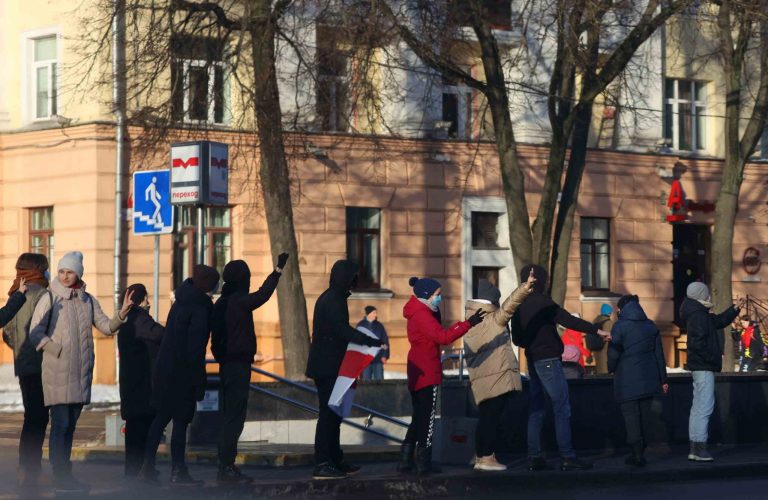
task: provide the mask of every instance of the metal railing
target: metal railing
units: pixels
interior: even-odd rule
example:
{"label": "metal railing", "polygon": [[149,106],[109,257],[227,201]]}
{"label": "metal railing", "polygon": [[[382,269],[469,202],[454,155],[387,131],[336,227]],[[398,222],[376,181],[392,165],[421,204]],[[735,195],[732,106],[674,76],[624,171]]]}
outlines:
{"label": "metal railing", "polygon": [[[374,416],[390,423],[403,427],[408,428],[409,424],[401,420],[364,406],[352,403],[352,408],[368,414],[365,420],[365,425],[360,424],[349,419],[343,418],[342,423],[358,429],[401,444],[403,440],[382,431],[377,430],[370,427],[373,423]],[[319,414],[318,408],[262,387],[257,384],[251,383],[250,388],[255,391],[266,395],[308,412],[315,414]],[[312,394],[317,394],[317,389],[311,386],[297,382],[256,367],[251,365],[251,371],[267,377],[290,386]],[[215,360],[207,359],[206,364],[218,364]],[[220,376],[207,376],[212,380],[220,380]]]}
{"label": "metal railing", "polygon": [[458,376],[459,380],[463,380],[464,376],[464,347],[458,348],[450,348],[442,350],[441,361],[441,366],[445,364],[446,361],[458,360]]}

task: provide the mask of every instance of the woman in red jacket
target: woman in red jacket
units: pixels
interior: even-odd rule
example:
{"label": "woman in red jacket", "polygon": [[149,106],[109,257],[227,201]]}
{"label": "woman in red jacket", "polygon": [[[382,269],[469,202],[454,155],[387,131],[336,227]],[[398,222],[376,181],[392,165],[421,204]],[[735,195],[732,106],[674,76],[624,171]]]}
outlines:
{"label": "woman in red jacket", "polygon": [[421,476],[440,471],[431,464],[433,431],[438,387],[442,380],[442,372],[440,346],[450,344],[465,334],[473,326],[481,322],[484,312],[480,309],[466,321],[461,321],[446,329],[442,328],[439,306],[441,299],[441,284],[433,279],[412,277],[408,284],[413,287],[413,295],[404,307],[403,314],[407,321],[407,332],[410,345],[407,368],[409,389],[413,407],[412,421],[401,449],[401,458],[398,470],[405,473],[414,469],[414,451],[416,472]]}

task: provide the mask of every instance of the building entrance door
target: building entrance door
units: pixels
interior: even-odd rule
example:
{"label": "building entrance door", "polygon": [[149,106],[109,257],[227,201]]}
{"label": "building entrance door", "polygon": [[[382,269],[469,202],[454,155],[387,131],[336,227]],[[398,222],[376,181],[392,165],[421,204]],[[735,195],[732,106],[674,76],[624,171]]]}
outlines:
{"label": "building entrance door", "polygon": [[686,289],[689,284],[698,280],[709,283],[710,273],[710,261],[711,239],[710,227],[706,225],[676,224],[673,228],[673,277],[674,299],[674,322],[679,328],[685,327],[680,320],[679,309],[682,302],[686,296]]}

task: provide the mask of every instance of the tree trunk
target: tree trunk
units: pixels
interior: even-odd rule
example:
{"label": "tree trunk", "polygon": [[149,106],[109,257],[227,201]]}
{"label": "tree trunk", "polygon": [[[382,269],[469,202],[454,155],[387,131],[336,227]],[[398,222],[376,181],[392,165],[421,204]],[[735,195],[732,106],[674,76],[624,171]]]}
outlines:
{"label": "tree trunk", "polygon": [[580,102],[575,110],[576,116],[570,157],[556,222],[555,227],[551,268],[550,291],[552,299],[559,304],[563,305],[567,289],[568,261],[580,185],[585,168],[589,133],[593,110],[594,101]]}
{"label": "tree trunk", "polygon": [[288,252],[290,256],[277,288],[281,334],[286,378],[302,379],[309,351],[309,336],[307,310],[299,266],[298,251],[293,219],[289,171],[284,149],[282,122],[275,63],[275,29],[270,0],[253,0],[251,4],[250,32],[252,44],[254,77],[254,102],[259,141],[260,167],[260,179],[273,259],[281,252]]}

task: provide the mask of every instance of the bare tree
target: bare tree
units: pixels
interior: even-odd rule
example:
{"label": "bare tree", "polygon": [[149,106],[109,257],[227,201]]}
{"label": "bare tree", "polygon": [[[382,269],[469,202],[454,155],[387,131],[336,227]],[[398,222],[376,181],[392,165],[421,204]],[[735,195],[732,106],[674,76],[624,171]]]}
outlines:
{"label": "bare tree", "polygon": [[[768,2],[764,0],[720,0],[715,23],[719,41],[719,54],[725,77],[725,158],[720,189],[716,203],[714,229],[712,243],[713,256],[712,289],[715,309],[722,310],[732,305],[733,237],[741,187],[747,162],[753,154],[765,128],[768,115]],[[734,371],[733,339],[727,334],[725,340],[724,371]],[[759,60],[755,79],[754,60]]]}
{"label": "bare tree", "polygon": [[[625,69],[640,47],[672,16],[690,4],[694,0],[649,0],[637,8],[635,2],[604,0],[556,0],[536,2],[514,2],[518,7],[513,25],[521,27],[525,50],[513,54],[501,47],[492,25],[488,2],[473,0],[446,2],[405,2],[397,8],[382,0],[378,4],[403,41],[428,67],[481,93],[487,101],[508,213],[510,243],[517,269],[533,261],[552,270],[551,289],[554,299],[563,302],[567,277],[567,262],[579,189],[586,161],[587,148],[595,101]],[[522,87],[536,91],[536,83],[509,82],[510,68],[535,66],[538,59],[550,59],[549,85],[539,93],[546,98],[550,127],[550,151],[541,201],[533,226],[529,224],[524,174],[517,149],[514,121],[510,112],[511,96]],[[463,68],[456,54],[464,55],[467,50],[475,51],[482,64],[483,78],[475,77]],[[541,48],[549,37],[554,38],[554,53]],[[466,24],[471,28],[472,37],[461,30]],[[565,170],[564,166],[569,148],[571,153]],[[530,47],[537,44],[540,52]],[[463,42],[463,50],[455,50]]]}
{"label": "bare tree", "polygon": [[[291,197],[289,164],[286,157],[275,54],[275,45],[281,19],[297,3],[292,0],[228,0],[206,1],[174,0],[127,0],[127,99],[134,154],[161,164],[164,146],[171,140],[205,138],[215,131],[229,131],[236,142],[232,147],[241,167],[236,177],[243,181],[242,189],[258,188],[263,204],[273,257],[288,251],[290,258],[278,287],[280,325],[286,376],[302,379],[309,348],[308,317],[299,263]],[[88,28],[80,46],[86,71],[82,89],[87,90],[108,88],[112,84],[102,71],[113,10],[111,0],[102,0],[96,12],[91,12],[83,22]],[[256,163],[248,159],[256,149],[258,153],[258,177],[249,173]],[[229,104],[224,96],[226,81],[231,82],[233,100]]]}

